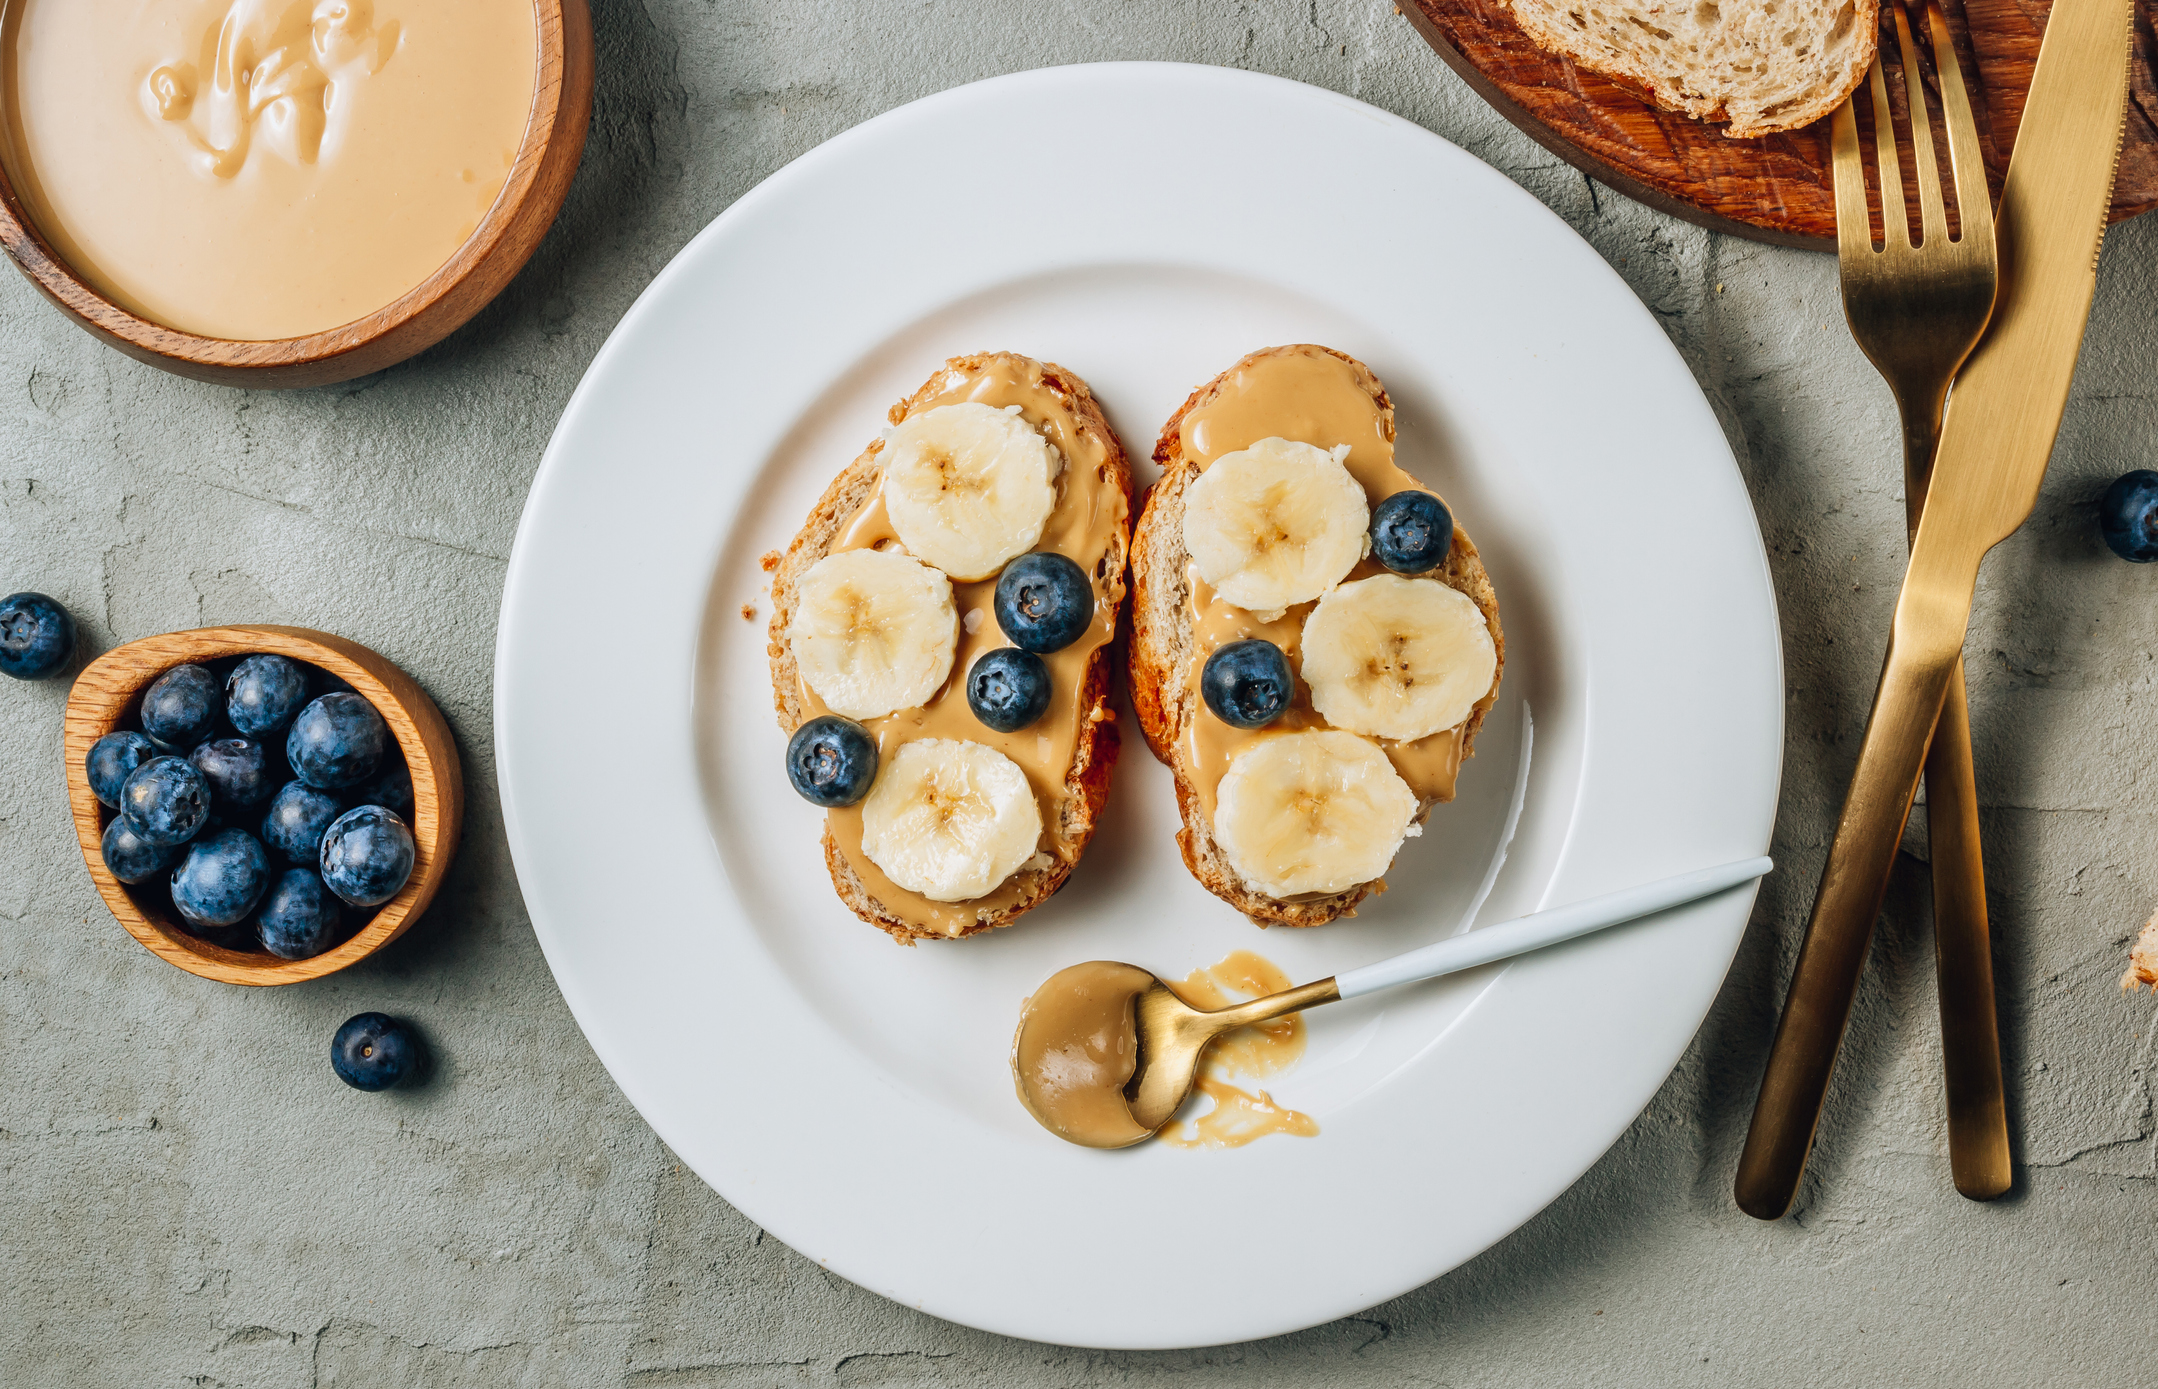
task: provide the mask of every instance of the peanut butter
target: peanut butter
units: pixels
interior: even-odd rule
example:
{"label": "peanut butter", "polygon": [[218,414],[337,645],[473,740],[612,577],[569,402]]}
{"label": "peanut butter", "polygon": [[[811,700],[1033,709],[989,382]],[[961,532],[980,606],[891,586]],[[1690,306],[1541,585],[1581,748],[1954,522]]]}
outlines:
{"label": "peanut butter", "polygon": [[534,0],[0,0],[0,163],[38,230],[78,275],[137,316],[201,336],[264,341],[327,331],[389,305],[436,272],[471,235],[503,189],[526,130],[538,71],[538,24]]}
{"label": "peanut butter", "polygon": [[[962,628],[950,678],[926,705],[863,721],[877,743],[880,767],[905,743],[923,737],[980,742],[1006,755],[1025,772],[1037,798],[1045,830],[1037,853],[1075,863],[1082,848],[1064,814],[1067,772],[1087,722],[1112,716],[1107,707],[1080,707],[1081,684],[1091,657],[1113,638],[1123,575],[1111,553],[1127,530],[1128,504],[1111,468],[1111,448],[1043,378],[1040,364],[999,356],[977,372],[953,375],[919,410],[968,401],[1000,408],[1017,405],[1023,418],[1044,432],[1063,457],[1055,506],[1034,549],[1063,553],[1090,575],[1095,599],[1093,621],[1080,640],[1043,657],[1052,681],[1051,705],[1039,720],[1013,733],[996,733],[974,716],[965,696],[966,673],[981,654],[1011,644],[997,623],[992,609],[995,579],[952,585]],[[898,887],[862,851],[861,806],[829,810],[827,828],[840,853],[873,896],[918,931],[957,937],[985,917],[1015,906],[1021,896],[1016,874],[984,898],[942,903]],[[899,545],[886,510],[880,483],[846,523],[830,552]],[[828,711],[805,681],[798,682],[805,719]]]}
{"label": "peanut butter", "polygon": [[1134,1000],[1155,982],[1150,973],[1127,964],[1098,961],[1065,969],[1048,980],[1026,1003],[1014,1044],[1013,1065],[1016,1088],[1022,1103],[1046,1128],[1069,1141],[1088,1147],[1119,1148],[1144,1140],[1148,1131],[1133,1120],[1124,1092],[1136,1069],[1137,1049]]}
{"label": "peanut butter", "polygon": [[[1355,366],[1313,346],[1244,361],[1207,402],[1185,413],[1179,432],[1183,454],[1201,470],[1216,459],[1273,436],[1328,449],[1350,445],[1344,464],[1373,507],[1399,490],[1434,491],[1395,465],[1392,409],[1379,406]],[[1279,733],[1330,727],[1312,707],[1309,688],[1299,678],[1291,707],[1276,721],[1260,730],[1238,730],[1211,714],[1198,691],[1205,659],[1223,643],[1258,637],[1280,646],[1294,671],[1301,672],[1300,632],[1315,603],[1297,604],[1272,621],[1220,600],[1189,563],[1186,578],[1193,637],[1186,683],[1190,710],[1183,732],[1196,791],[1207,820],[1214,818],[1218,784],[1236,755],[1255,740]],[[1465,723],[1414,741],[1373,738],[1424,806],[1452,800],[1462,757]],[[1353,568],[1345,583],[1389,571],[1368,557]],[[1486,709],[1497,691],[1495,687],[1476,708]],[[1467,541],[1457,526],[1456,547]]]}
{"label": "peanut butter", "polygon": [[[1228,1082],[1231,1075],[1258,1079],[1284,1072],[1303,1057],[1307,1029],[1300,1013],[1254,1026],[1240,1028],[1218,1037],[1207,1051],[1195,1088],[1213,1101],[1213,1107],[1187,1122],[1174,1120],[1156,1135],[1161,1142],[1179,1148],[1237,1148],[1267,1135],[1316,1136],[1320,1127],[1309,1115],[1278,1105],[1263,1088],[1254,1094]],[[1250,951],[1239,950],[1169,986],[1193,1007],[1213,1011],[1247,999],[1280,992],[1293,986],[1287,975],[1270,961]]]}
{"label": "peanut butter", "polygon": [[[1073,1143],[1102,1149],[1130,1146],[1148,1135],[1131,1116],[1124,1092],[1137,1067],[1136,998],[1155,982],[1154,976],[1129,964],[1097,961],[1064,969],[1046,981],[1024,1007],[1012,1057],[1016,1089],[1023,1104],[1046,1128]],[[1260,1078],[1284,1071],[1301,1059],[1305,1044],[1304,1019],[1294,1015],[1235,1030],[1216,1038],[1205,1053],[1195,1089],[1214,1100],[1211,1109],[1189,1121],[1189,1134],[1173,1121],[1156,1136],[1175,1148],[1236,1148],[1272,1133],[1315,1137],[1319,1127],[1308,1115],[1277,1105],[1264,1090],[1252,1094],[1228,1082],[1232,1074]],[[1240,950],[1168,987],[1191,1006],[1211,1012],[1245,999],[1285,991],[1292,983],[1278,967],[1252,952]]]}

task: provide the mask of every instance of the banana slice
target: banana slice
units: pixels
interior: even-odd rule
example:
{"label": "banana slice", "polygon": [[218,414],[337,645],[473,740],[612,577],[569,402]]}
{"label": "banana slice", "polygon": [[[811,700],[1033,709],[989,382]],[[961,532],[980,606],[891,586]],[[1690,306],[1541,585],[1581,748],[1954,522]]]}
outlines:
{"label": "banana slice", "polygon": [[944,574],[903,554],[857,549],[827,556],[805,572],[798,584],[795,612],[787,636],[802,677],[831,711],[864,720],[926,703],[947,681],[955,656],[959,624],[949,580]]}
{"label": "banana slice", "polygon": [[1239,752],[1219,784],[1213,830],[1231,863],[1245,880],[1277,899],[1309,893],[1335,893],[1383,875],[1412,826],[1419,802],[1383,752],[1362,737],[1336,730],[1314,730],[1267,737]]}
{"label": "banana slice", "polygon": [[993,576],[1008,559],[1033,549],[1054,506],[1061,455],[1014,407],[1000,410],[972,401],[934,408],[908,418],[888,433],[883,488],[888,514],[899,539],[909,552],[961,582]]}
{"label": "banana slice", "polygon": [[1217,458],[1187,487],[1182,536],[1199,573],[1224,601],[1271,619],[1288,607],[1313,600],[1342,579],[1367,552],[1369,512],[1364,492],[1342,463],[1348,446],[1329,451],[1275,437]]}
{"label": "banana slice", "polygon": [[1302,628],[1302,677],[1310,688],[1313,708],[1335,728],[1389,739],[1414,740],[1460,724],[1491,688],[1497,658],[1486,620],[1474,601],[1442,582],[1385,574],[1341,585],[1321,598]]}
{"label": "banana slice", "polygon": [[906,742],[879,775],[862,807],[862,850],[897,885],[935,901],[959,901],[985,896],[1035,856],[1043,826],[1037,801],[1024,772],[1004,754],[980,743],[932,738]]}

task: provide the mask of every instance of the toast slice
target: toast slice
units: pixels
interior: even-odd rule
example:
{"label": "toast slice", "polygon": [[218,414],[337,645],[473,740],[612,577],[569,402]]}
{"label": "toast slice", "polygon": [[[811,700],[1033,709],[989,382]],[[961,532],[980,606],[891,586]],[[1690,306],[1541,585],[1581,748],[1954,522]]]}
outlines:
{"label": "toast slice", "polygon": [[1640,92],[1659,107],[1703,121],[1727,122],[1726,135],[1753,138],[1802,128],[1829,115],[1855,90],[1873,61],[1878,39],[1878,0],[1505,0],[1518,24],[1534,43]]}
{"label": "toast slice", "polygon": [[[1152,752],[1173,772],[1183,825],[1176,837],[1188,868],[1202,885],[1259,925],[1317,926],[1349,913],[1369,894],[1385,889],[1383,879],[1372,879],[1336,893],[1288,899],[1274,897],[1242,878],[1212,831],[1186,735],[1195,720],[1214,718],[1198,696],[1191,676],[1197,647],[1191,573],[1183,526],[1185,492],[1202,470],[1197,459],[1186,456],[1183,428],[1187,415],[1209,405],[1244,369],[1272,358],[1319,355],[1344,364],[1376,410],[1379,433],[1390,449],[1394,436],[1392,405],[1381,383],[1363,363],[1334,349],[1306,344],[1270,348],[1252,354],[1195,391],[1163,427],[1153,455],[1163,474],[1146,496],[1132,546],[1132,619],[1129,684],[1134,710]],[[1458,527],[1447,559],[1428,576],[1466,595],[1483,615],[1498,655],[1490,692],[1476,704],[1461,732],[1460,758],[1472,756],[1475,735],[1495,697],[1505,661],[1496,594],[1474,545]],[[1434,805],[1452,798],[1450,785],[1441,796],[1420,797],[1415,820],[1420,824]],[[1309,721],[1309,692],[1299,679],[1297,703]],[[1334,439],[1305,439],[1324,448]]]}
{"label": "toast slice", "polygon": [[[1054,787],[1035,787],[1045,829],[1043,850],[977,903],[930,903],[886,881],[860,854],[859,819],[849,845],[844,811],[830,812],[823,841],[825,860],[838,896],[857,916],[904,944],[974,935],[1010,924],[1051,896],[1068,878],[1105,804],[1120,740],[1110,699],[1112,643],[1105,638],[1086,655],[1076,675],[1076,731],[1069,760]],[[917,412],[964,394],[983,399],[983,380],[1017,385],[985,399],[1000,406],[1006,398],[1053,402],[1087,458],[1090,474],[1074,476],[1082,462],[1068,447],[1058,489],[1060,513],[1083,481],[1100,508],[1106,543],[1093,573],[1097,612],[1104,613],[1111,636],[1120,628],[1127,584],[1133,482],[1126,453],[1083,380],[1060,367],[1008,352],[953,357],[888,415],[895,426]],[[840,546],[851,522],[878,500],[884,441],[873,442],[832,482],[784,553],[765,558],[773,574],[767,648],[779,726],[789,735],[815,713],[788,640],[803,573]],[[954,584],[962,614],[977,606],[948,680],[925,710],[956,700],[958,715],[968,713],[964,688],[969,650],[1004,644],[983,592],[989,583]],[[996,736],[970,722],[966,736],[994,742]],[[888,716],[894,719],[924,714],[915,709]],[[1041,428],[1030,406],[1025,417]]]}

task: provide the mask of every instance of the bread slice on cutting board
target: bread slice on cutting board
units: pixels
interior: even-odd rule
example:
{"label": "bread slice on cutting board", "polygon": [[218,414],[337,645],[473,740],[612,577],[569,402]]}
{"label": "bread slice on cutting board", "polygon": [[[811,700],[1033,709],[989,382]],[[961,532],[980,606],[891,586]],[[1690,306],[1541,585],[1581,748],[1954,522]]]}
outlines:
{"label": "bread slice on cutting board", "polygon": [[1725,133],[1740,139],[1800,129],[1831,114],[1856,88],[1872,63],[1877,43],[1878,0],[1505,0],[1518,24],[1535,44],[1639,91],[1658,106],[1702,121],[1729,122]]}

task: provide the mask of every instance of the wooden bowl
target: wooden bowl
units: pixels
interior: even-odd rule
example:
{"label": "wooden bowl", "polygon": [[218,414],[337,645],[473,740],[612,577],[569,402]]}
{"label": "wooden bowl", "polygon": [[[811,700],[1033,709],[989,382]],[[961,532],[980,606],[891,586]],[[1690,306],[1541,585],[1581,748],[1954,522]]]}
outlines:
{"label": "wooden bowl", "polygon": [[[449,728],[431,699],[401,669],[369,649],[327,633],[282,626],[236,626],[172,633],[131,642],[99,656],[76,679],[65,712],[65,753],[71,806],[81,848],[92,879],[119,922],[147,948],[180,969],[222,982],[251,985],[286,984],[328,975],[365,958],[401,935],[433,900],[459,842],[463,804],[461,766]],[[345,680],[382,715],[403,753],[413,783],[416,861],[409,881],[359,932],[332,950],[308,959],[288,961],[264,953],[229,950],[210,944],[173,920],[156,878],[147,887],[122,885],[107,869],[100,854],[103,830],[115,812],[99,803],[89,786],[84,760],[95,741],[133,719],[146,686],[174,666],[254,653],[275,653],[320,667]]]}
{"label": "wooden bowl", "polygon": [[448,262],[397,301],[348,324],[308,336],[270,341],[235,341],[198,336],[139,318],[77,276],[35,228],[4,170],[0,168],[0,243],[38,289],[94,336],[139,360],[186,377],[246,388],[296,388],[334,383],[385,369],[433,345],[470,319],[498,294],[527,262],[558,213],[582,154],[591,110],[594,72],[592,27],[586,0],[534,0],[538,22],[539,68],[526,132],[505,187],[480,225]]}

